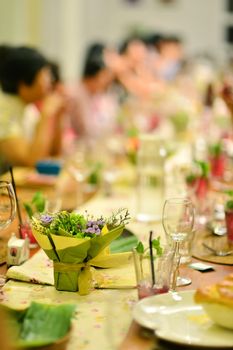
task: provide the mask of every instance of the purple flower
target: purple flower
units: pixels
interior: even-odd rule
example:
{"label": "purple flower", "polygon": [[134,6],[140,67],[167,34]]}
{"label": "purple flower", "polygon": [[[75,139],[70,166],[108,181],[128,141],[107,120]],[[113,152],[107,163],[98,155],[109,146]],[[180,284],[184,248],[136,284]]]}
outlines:
{"label": "purple flower", "polygon": [[51,225],[50,224],[53,220],[53,216],[46,214],[42,214],[40,217],[40,218],[42,225],[47,226]]}

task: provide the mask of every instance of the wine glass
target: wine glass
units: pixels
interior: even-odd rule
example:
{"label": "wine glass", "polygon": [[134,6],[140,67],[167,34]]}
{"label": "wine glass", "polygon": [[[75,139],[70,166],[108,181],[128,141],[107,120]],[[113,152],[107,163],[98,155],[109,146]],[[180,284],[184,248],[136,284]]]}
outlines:
{"label": "wine glass", "polygon": [[177,262],[177,267],[174,273],[172,284],[172,289],[175,290],[175,287],[178,286],[187,285],[191,283],[191,279],[189,278],[179,276],[179,268],[180,260],[179,247],[180,243],[187,239],[189,235],[192,235],[192,233],[194,222],[194,208],[192,203],[190,199],[184,198],[170,198],[165,201],[163,209],[162,219],[162,223],[166,234],[169,241],[173,241],[175,244],[175,249],[174,256]]}
{"label": "wine glass", "polygon": [[15,216],[16,210],[16,204],[15,195],[13,187],[11,183],[6,181],[0,181],[0,230],[2,230],[8,226],[13,220]]}

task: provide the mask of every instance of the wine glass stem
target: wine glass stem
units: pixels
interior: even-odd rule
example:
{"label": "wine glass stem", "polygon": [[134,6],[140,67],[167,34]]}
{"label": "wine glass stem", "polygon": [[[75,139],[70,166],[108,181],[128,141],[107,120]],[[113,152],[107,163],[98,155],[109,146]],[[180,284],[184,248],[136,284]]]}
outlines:
{"label": "wine glass stem", "polygon": [[176,291],[177,277],[179,274],[179,267],[180,259],[176,259],[179,253],[179,242],[177,241],[175,241],[175,245],[174,256],[175,266],[172,282],[172,290],[175,291]]}

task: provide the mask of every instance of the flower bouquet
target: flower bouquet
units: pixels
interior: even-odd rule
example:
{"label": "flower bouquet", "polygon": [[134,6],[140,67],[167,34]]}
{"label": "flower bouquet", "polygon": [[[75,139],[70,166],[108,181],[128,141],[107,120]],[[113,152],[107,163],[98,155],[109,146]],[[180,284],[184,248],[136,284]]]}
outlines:
{"label": "flower bouquet", "polygon": [[69,291],[79,291],[79,294],[84,295],[89,293],[93,285],[95,267],[102,268],[107,268],[116,267],[129,261],[131,254],[130,252],[110,254],[109,246],[111,242],[120,236],[129,219],[129,214],[127,209],[120,209],[108,218],[99,217],[95,218],[86,213],[85,215],[74,212],[70,213],[66,211],[62,211],[53,215],[44,213],[36,217],[32,217],[32,223],[33,233],[40,246],[52,261],[53,259],[55,288],[58,290]]}

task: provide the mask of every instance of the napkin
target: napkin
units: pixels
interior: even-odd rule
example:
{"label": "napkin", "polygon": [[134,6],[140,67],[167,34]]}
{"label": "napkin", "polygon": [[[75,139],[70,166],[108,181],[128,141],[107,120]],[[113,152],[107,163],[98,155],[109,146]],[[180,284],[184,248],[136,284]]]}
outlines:
{"label": "napkin", "polygon": [[[20,266],[13,266],[9,268],[6,275],[8,279],[12,279],[22,281],[40,284],[50,285],[54,285],[53,267],[53,263],[47,256],[43,250],[41,249],[31,258]],[[130,258],[128,263],[115,268],[101,269],[95,269],[94,277],[95,279],[95,288],[113,288],[117,289],[126,288],[134,288],[136,284],[134,269],[132,258]]]}

